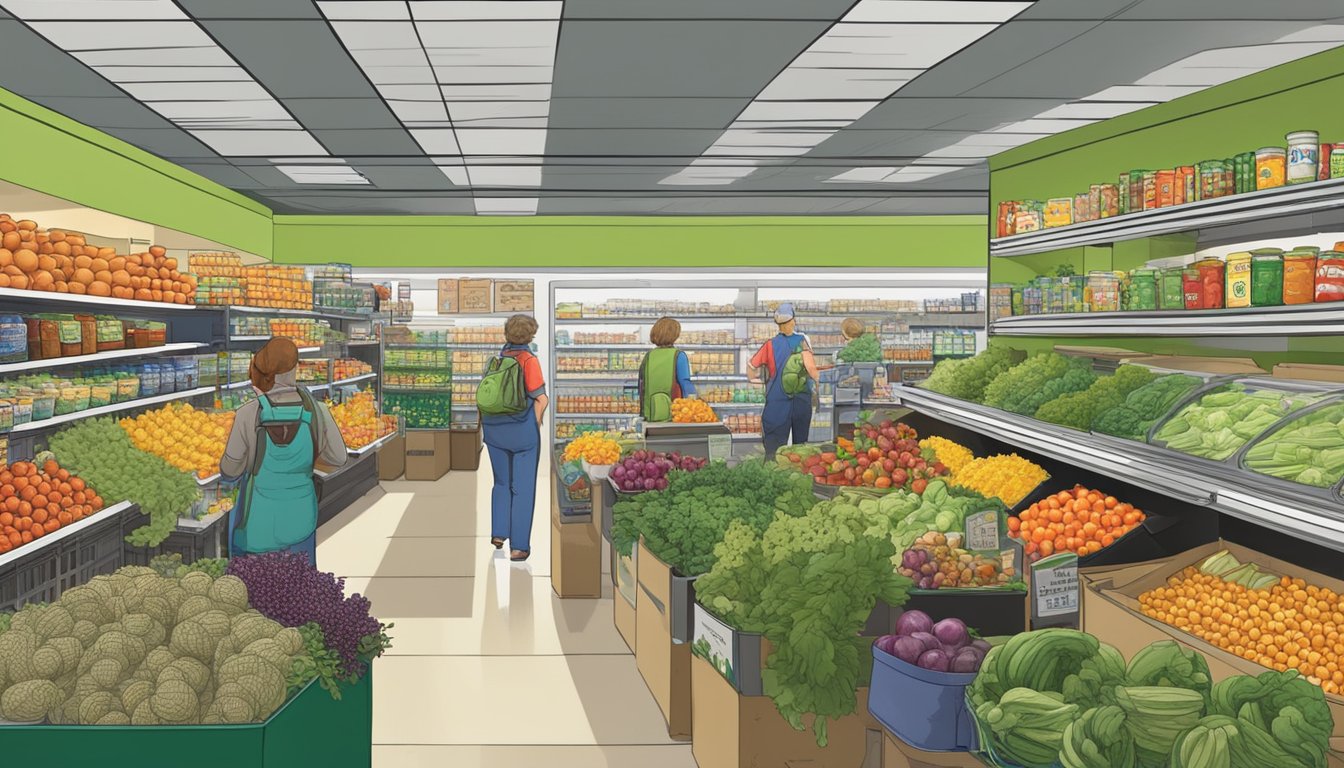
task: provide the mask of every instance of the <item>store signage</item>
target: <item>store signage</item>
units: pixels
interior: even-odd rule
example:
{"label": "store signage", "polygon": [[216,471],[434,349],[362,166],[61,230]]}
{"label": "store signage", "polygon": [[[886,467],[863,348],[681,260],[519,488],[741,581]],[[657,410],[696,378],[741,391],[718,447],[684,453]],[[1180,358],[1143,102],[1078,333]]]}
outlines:
{"label": "store signage", "polygon": [[998,510],[989,510],[967,516],[965,523],[965,535],[966,549],[970,551],[1000,551],[999,514]]}
{"label": "store signage", "polygon": [[1066,616],[1078,613],[1079,606],[1078,557],[1071,553],[1061,553],[1038,561],[1031,566],[1032,572],[1033,616],[1042,619]]}
{"label": "store signage", "polygon": [[708,436],[708,457],[710,461],[726,460],[730,458],[732,453],[732,434],[712,434]]}

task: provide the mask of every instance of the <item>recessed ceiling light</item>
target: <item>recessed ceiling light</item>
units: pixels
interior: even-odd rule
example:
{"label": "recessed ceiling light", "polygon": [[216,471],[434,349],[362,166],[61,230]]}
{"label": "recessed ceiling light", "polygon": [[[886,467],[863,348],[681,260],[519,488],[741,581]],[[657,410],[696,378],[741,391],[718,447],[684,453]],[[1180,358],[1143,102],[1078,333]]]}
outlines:
{"label": "recessed ceiling light", "polygon": [[514,198],[474,197],[475,208],[478,215],[503,215],[507,216],[536,215],[538,208],[539,198]]}
{"label": "recessed ceiling light", "polygon": [[491,165],[471,164],[466,166],[468,177],[473,188],[488,187],[540,187],[542,180],[542,168],[538,165]]}
{"label": "recessed ceiling light", "polygon": [[354,185],[370,185],[368,179],[347,165],[327,165],[276,165],[276,169],[282,172],[292,180],[299,184]]}

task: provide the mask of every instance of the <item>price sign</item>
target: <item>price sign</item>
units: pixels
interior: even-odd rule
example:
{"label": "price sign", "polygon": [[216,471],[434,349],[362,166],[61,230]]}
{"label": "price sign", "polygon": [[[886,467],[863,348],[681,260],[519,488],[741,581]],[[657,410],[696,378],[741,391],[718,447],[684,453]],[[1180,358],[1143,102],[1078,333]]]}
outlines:
{"label": "price sign", "polygon": [[1037,561],[1032,566],[1032,589],[1035,615],[1040,618],[1054,617],[1077,613],[1079,609],[1079,595],[1078,562],[1077,556],[1071,553],[1064,553]]}
{"label": "price sign", "polygon": [[731,456],[732,450],[732,438],[731,434],[713,434],[708,436],[708,457],[710,461],[722,460],[726,460]]}
{"label": "price sign", "polygon": [[997,510],[989,510],[967,516],[965,523],[965,537],[966,549],[972,551],[996,551],[1000,550],[999,515]]}

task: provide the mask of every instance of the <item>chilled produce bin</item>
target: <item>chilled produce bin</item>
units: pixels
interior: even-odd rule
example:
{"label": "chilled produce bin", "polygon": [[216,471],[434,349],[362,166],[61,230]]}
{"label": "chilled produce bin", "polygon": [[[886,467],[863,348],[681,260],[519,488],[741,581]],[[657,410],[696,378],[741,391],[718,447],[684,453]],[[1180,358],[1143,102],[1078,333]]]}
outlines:
{"label": "chilled produce bin", "polygon": [[[645,445],[648,450],[670,453],[676,452],[686,456],[709,459],[725,459],[731,451],[731,432],[722,422],[702,424],[664,423],[645,423],[644,428]],[[721,454],[715,446],[720,443],[725,446]]]}
{"label": "chilled produce bin", "polygon": [[967,708],[965,689],[975,678],[975,673],[938,672],[907,663],[873,645],[873,668],[868,707],[874,717],[904,742],[922,750],[937,751],[976,750],[978,743],[974,719]]}

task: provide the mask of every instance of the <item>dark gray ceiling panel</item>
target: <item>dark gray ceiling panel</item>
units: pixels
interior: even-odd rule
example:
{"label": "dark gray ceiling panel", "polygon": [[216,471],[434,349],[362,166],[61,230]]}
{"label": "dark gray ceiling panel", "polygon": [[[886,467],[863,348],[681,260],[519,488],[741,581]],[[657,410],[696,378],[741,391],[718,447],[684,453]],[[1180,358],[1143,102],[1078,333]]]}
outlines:
{"label": "dark gray ceiling panel", "polygon": [[566,0],[564,7],[564,19],[759,19],[763,20],[784,19],[831,21],[840,17],[854,4],[855,0],[681,0],[674,2],[663,0]]}
{"label": "dark gray ceiling panel", "polygon": [[279,214],[320,214],[335,213],[355,215],[472,215],[476,212],[471,196],[458,197],[419,195],[412,196],[372,195],[363,192],[336,192],[258,195],[258,199]]}
{"label": "dark gray ceiling panel", "polygon": [[198,19],[319,19],[323,17],[310,0],[222,0],[177,0],[178,4],[192,16]]}
{"label": "dark gray ceiling panel", "polygon": [[555,98],[551,101],[549,127],[572,129],[629,128],[697,129],[724,130],[751,101],[750,97],[708,99],[704,98],[590,98]]}

